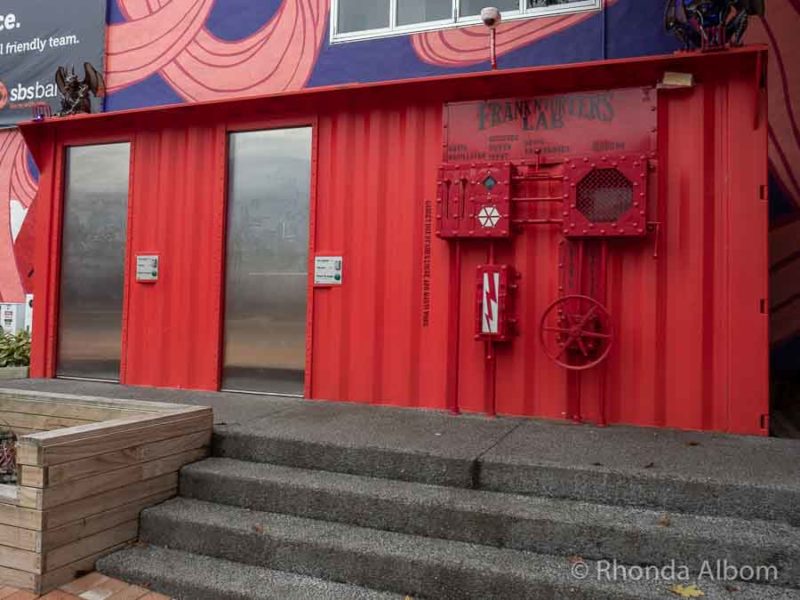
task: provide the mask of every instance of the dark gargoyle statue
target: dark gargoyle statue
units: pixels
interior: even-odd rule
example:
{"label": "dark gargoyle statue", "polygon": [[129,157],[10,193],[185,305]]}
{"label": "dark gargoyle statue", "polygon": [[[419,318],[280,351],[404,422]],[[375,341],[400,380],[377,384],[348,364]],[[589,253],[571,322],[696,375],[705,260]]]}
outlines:
{"label": "dark gargoyle statue", "polygon": [[57,69],[55,80],[60,93],[61,108],[56,116],[65,116],[83,113],[92,113],[90,93],[99,98],[105,94],[105,85],[103,77],[90,63],[84,62],[85,75],[83,81],[79,80],[73,67],[67,68],[61,66]]}
{"label": "dark gargoyle statue", "polygon": [[696,49],[709,50],[741,45],[750,16],[763,16],[765,12],[765,0],[667,0],[665,12],[665,27],[668,32],[673,32],[682,43],[686,50]]}

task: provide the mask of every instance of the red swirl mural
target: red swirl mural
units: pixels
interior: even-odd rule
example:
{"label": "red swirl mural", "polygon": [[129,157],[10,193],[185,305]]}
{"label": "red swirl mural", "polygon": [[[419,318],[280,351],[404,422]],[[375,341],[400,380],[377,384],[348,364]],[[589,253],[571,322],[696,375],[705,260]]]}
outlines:
{"label": "red swirl mural", "polygon": [[0,233],[0,291],[0,299],[6,302],[22,302],[28,288],[27,283],[22,281],[21,276],[25,276],[32,259],[32,245],[28,236],[21,234],[25,225],[30,225],[30,220],[25,220],[36,193],[36,185],[28,169],[25,145],[21,135],[15,130],[0,131]]}
{"label": "red swirl mural", "polygon": [[[447,29],[422,33],[412,36],[412,44],[418,57],[429,64],[452,67],[467,66],[488,61],[487,29],[481,25],[469,27]],[[597,10],[580,12],[501,23],[497,28],[496,44],[498,57],[567,29],[597,14]],[[619,0],[606,0],[606,7],[614,4]]]}
{"label": "red swirl mural", "polygon": [[159,73],[186,101],[195,101],[271,93],[305,87],[316,61],[327,25],[328,0],[285,0],[271,20],[252,36],[232,42],[221,40],[207,30],[204,25],[216,0],[119,0],[120,6],[127,19],[126,23],[109,26],[108,32],[107,81],[110,93]]}

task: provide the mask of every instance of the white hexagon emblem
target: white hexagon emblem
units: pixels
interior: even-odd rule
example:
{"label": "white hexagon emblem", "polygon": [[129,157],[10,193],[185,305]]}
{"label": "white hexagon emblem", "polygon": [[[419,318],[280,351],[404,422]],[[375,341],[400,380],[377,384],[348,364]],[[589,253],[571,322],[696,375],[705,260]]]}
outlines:
{"label": "white hexagon emblem", "polygon": [[496,226],[500,220],[501,216],[497,208],[492,205],[488,205],[481,208],[477,215],[477,218],[480,224],[485,228],[492,228]]}

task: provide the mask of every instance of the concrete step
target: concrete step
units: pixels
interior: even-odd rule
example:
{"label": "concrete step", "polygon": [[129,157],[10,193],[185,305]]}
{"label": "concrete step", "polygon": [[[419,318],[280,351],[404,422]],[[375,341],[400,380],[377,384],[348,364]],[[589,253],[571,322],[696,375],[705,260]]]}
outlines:
{"label": "concrete step", "polygon": [[699,572],[705,559],[726,560],[735,565],[773,565],[779,570],[781,586],[800,587],[800,530],[784,523],[667,513],[648,510],[397,481],[218,458],[213,458],[184,467],[181,477],[181,494],[190,498],[261,511],[344,523],[377,529],[554,555],[615,560],[630,564],[666,565],[673,561]]}
{"label": "concrete step", "polygon": [[315,408],[289,415],[284,413],[251,426],[218,426],[215,431],[213,455],[241,460],[454,487],[487,489],[495,491],[715,516],[782,521],[800,527],[800,480],[797,476],[800,445],[794,441],[630,428],[596,428],[527,421],[496,420],[494,429],[487,428],[493,423],[462,417],[446,421],[427,415],[415,416],[420,422],[408,423],[389,412],[377,412],[368,416],[338,407]]}
{"label": "concrete step", "polygon": [[[487,450],[514,424],[506,421],[484,421],[472,418],[458,419],[424,411],[403,411],[403,420],[383,419],[387,414],[395,418],[397,411],[379,410],[368,416],[361,416],[353,425],[339,416],[336,422],[324,422],[313,427],[303,427],[309,417],[300,414],[297,424],[288,419],[283,421],[284,427],[277,425],[266,430],[261,422],[257,426],[221,425],[214,428],[213,455],[247,461],[278,464],[303,468],[373,476],[382,478],[467,488],[475,485],[476,454]],[[318,410],[324,416],[331,408],[322,405]]]}
{"label": "concrete step", "polygon": [[[609,581],[599,563],[533,553],[398,533],[226,506],[181,497],[145,511],[142,516],[142,540],[147,543],[232,561],[385,591],[444,600],[478,599],[483,600],[542,600],[570,598],[580,600],[663,600],[674,581],[631,579]],[[736,582],[736,600],[800,600],[800,590]],[[731,599],[726,584],[703,580],[700,585],[706,599]],[[578,580],[573,574],[577,563],[584,564],[588,577]]]}
{"label": "concrete step", "polygon": [[148,546],[135,546],[115,553],[98,561],[97,570],[107,575],[144,586],[179,600],[404,600],[403,595],[375,591],[364,588],[326,581],[291,573],[275,571],[259,567],[164,548]]}

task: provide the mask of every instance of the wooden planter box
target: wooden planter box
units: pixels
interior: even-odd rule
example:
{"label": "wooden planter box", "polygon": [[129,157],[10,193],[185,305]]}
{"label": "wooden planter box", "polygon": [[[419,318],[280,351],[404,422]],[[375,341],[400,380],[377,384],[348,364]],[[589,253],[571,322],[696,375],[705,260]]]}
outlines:
{"label": "wooden planter box", "polygon": [[207,456],[211,438],[212,414],[211,408],[130,400],[118,400],[0,389],[0,418],[17,433],[18,485],[0,484],[0,583],[43,593],[93,568],[96,559],[137,539],[139,514],[142,509],[166,500],[177,493],[179,471],[182,466]]}
{"label": "wooden planter box", "polygon": [[4,367],[0,368],[0,380],[21,379],[28,378],[29,367],[25,366],[19,367]]}

